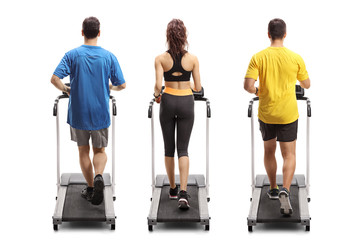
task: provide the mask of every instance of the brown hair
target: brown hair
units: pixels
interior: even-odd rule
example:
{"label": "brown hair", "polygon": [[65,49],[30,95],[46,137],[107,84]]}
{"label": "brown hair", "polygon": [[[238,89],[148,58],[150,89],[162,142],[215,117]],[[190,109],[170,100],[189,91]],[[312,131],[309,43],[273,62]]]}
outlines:
{"label": "brown hair", "polygon": [[268,31],[270,35],[273,40],[280,39],[282,39],[284,36],[286,32],[286,24],[282,19],[276,18],[270,21],[268,25]]}
{"label": "brown hair", "polygon": [[82,25],[82,29],[86,38],[88,39],[92,39],[97,37],[98,34],[100,29],[100,24],[99,20],[95,17],[89,17],[84,20]]}
{"label": "brown hair", "polygon": [[168,24],[166,33],[167,41],[169,49],[168,51],[172,57],[176,57],[184,55],[187,51],[184,48],[188,46],[187,37],[187,31],[185,26],[183,22],[179,19],[172,19]]}

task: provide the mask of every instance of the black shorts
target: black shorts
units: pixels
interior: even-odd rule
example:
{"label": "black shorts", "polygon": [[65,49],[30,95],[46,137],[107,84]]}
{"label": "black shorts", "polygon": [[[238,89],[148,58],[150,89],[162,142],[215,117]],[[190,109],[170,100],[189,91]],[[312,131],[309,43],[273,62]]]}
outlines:
{"label": "black shorts", "polygon": [[262,134],[263,141],[267,141],[272,139],[277,138],[277,141],[282,142],[291,142],[297,139],[298,121],[298,120],[288,124],[268,124],[263,122],[259,119],[260,126],[260,130]]}

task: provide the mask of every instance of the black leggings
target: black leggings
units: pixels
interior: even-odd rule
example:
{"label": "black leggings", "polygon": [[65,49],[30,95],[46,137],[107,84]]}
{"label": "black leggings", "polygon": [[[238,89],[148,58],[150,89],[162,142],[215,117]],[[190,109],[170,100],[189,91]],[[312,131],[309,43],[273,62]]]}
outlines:
{"label": "black leggings", "polygon": [[172,95],[164,93],[161,98],[160,111],[160,121],[163,134],[164,143],[165,151],[165,156],[170,157],[174,157],[175,147],[175,125],[177,125],[177,141],[176,139],[178,157],[188,156],[188,146],[193,125],[194,121],[194,99],[193,95],[179,96]]}

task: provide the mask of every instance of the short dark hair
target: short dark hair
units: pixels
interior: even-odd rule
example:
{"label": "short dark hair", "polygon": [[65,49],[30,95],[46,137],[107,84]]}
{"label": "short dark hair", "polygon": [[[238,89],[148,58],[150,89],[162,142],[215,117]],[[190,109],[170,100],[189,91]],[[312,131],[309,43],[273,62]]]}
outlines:
{"label": "short dark hair", "polygon": [[100,29],[100,24],[99,20],[95,17],[89,17],[84,20],[82,25],[82,29],[86,38],[88,39],[92,39],[97,37],[98,34]]}
{"label": "short dark hair", "polygon": [[268,25],[268,31],[272,39],[272,40],[281,39],[283,38],[286,32],[286,24],[282,19],[276,18],[270,21]]}

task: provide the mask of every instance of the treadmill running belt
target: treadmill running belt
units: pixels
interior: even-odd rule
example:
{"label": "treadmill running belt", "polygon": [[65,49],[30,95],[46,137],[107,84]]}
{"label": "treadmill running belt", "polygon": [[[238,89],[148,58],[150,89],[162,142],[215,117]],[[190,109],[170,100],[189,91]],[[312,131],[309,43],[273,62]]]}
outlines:
{"label": "treadmill running belt", "polygon": [[162,189],[161,194],[158,211],[157,220],[159,222],[199,222],[200,220],[199,212],[198,195],[198,186],[188,186],[187,189],[188,194],[191,196],[189,199],[190,208],[187,210],[183,210],[178,208],[178,201],[169,199],[169,192],[170,186],[163,186]]}
{"label": "treadmill running belt", "polygon": [[106,221],[105,212],[105,206],[103,201],[100,205],[94,205],[81,196],[81,192],[87,185],[68,185],[64,203],[63,216],[63,221]]}
{"label": "treadmill running belt", "polygon": [[[276,222],[300,222],[300,215],[298,193],[300,189],[296,186],[290,186],[290,202],[293,209],[293,214],[290,216],[285,216],[280,213],[280,200],[272,200],[268,198],[267,192],[271,186],[265,186],[262,188],[258,211],[257,222],[261,223]],[[278,187],[281,189],[281,186]]]}

